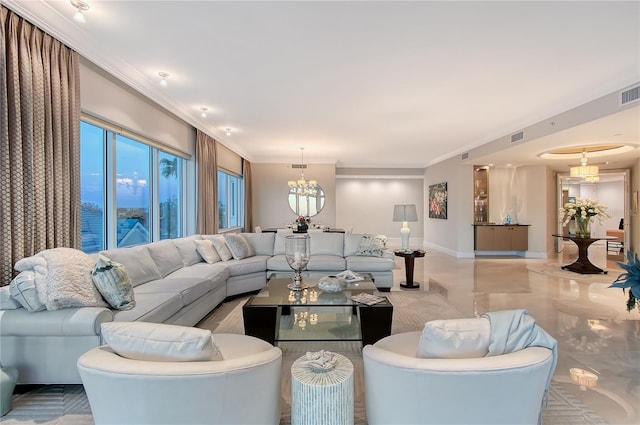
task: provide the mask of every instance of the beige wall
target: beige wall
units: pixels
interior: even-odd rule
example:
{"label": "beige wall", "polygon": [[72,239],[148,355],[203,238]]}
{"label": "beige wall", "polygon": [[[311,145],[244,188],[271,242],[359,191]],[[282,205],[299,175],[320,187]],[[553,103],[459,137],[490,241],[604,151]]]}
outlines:
{"label": "beige wall", "polygon": [[[473,166],[466,164],[460,164],[459,158],[453,158],[429,167],[425,169],[425,192],[430,185],[447,182],[448,196],[448,216],[447,220],[425,218],[424,229],[425,247],[436,249],[458,257],[469,258],[474,257],[473,246]],[[425,214],[428,214],[428,196],[425,196]]]}
{"label": "beige wall", "polygon": [[640,193],[640,156],[631,170],[631,197],[632,195],[630,210],[631,208],[631,213],[630,226],[625,225],[625,231],[627,231],[631,234],[630,243],[630,250],[636,253],[640,253],[640,211],[637,209],[634,210],[635,207],[633,198],[634,194]]}
{"label": "beige wall", "polygon": [[[252,163],[253,182],[252,186],[253,206],[254,210],[252,216],[254,225],[265,228],[272,227],[282,227],[287,223],[293,222],[296,218],[295,213],[289,208],[288,199],[288,190],[287,181],[300,179],[300,170],[291,168],[291,164]],[[335,164],[307,164],[304,178],[318,181],[325,194],[325,205],[322,211],[316,216],[312,218],[312,222],[331,227],[336,227],[336,203]]]}
{"label": "beige wall", "polygon": [[383,234],[388,237],[390,246],[401,247],[400,230],[402,223],[392,222],[394,204],[416,204],[418,216],[418,222],[408,223],[410,230],[410,247],[420,249],[423,245],[423,224],[425,220],[423,175],[419,176],[404,176],[378,178],[353,176],[345,177],[339,177],[336,182],[336,215],[337,227],[348,229],[352,228],[354,233]]}

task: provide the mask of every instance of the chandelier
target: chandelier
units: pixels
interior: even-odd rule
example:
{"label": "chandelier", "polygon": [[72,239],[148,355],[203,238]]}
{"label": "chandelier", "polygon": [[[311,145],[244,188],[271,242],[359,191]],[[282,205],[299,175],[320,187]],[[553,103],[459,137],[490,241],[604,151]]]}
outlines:
{"label": "chandelier", "polygon": [[581,165],[580,166],[570,167],[570,177],[579,177],[583,178],[588,181],[598,181],[599,167],[597,166],[587,166],[586,150],[583,150],[582,157],[580,161]]}
{"label": "chandelier", "polygon": [[305,168],[303,155],[304,147],[301,147],[301,162],[300,166],[301,170],[301,175],[300,179],[296,180],[292,180],[288,181],[289,191],[294,194],[306,196],[312,195],[316,195],[318,188],[318,184],[316,180],[306,180],[304,176],[304,168]]}

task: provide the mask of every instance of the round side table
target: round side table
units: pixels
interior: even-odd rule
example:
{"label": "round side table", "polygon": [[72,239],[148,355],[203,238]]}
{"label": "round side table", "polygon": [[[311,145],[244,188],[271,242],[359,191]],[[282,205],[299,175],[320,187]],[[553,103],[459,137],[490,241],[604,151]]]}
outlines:
{"label": "round side table", "polygon": [[420,283],[414,281],[414,262],[415,258],[420,258],[425,256],[425,250],[395,250],[394,255],[399,257],[403,257],[405,261],[405,274],[406,280],[400,283],[400,287],[411,289],[419,288]]}
{"label": "round side table", "polygon": [[337,354],[338,359],[335,368],[326,372],[313,372],[307,366],[301,363],[307,359],[303,356],[297,359],[293,364],[291,370],[291,386],[292,390],[291,409],[291,425],[316,424],[347,424],[352,425],[354,421],[354,392],[353,365],[349,359],[342,355]]}

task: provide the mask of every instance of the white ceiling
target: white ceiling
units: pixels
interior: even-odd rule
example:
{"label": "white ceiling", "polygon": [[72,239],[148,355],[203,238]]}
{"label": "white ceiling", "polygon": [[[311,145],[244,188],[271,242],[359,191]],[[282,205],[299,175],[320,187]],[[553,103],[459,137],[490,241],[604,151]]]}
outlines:
{"label": "white ceiling", "polygon": [[[300,147],[305,146],[305,162],[335,163],[339,167],[369,167],[410,168],[430,165],[640,81],[640,2],[589,1],[585,2],[435,2],[384,2],[104,1],[86,0],[90,7],[83,25],[72,20],[75,10],[68,1],[4,1],[9,6],[120,79],[253,162],[300,162]],[[626,113],[617,114],[484,159],[494,162],[536,163],[545,146],[572,146],[616,137],[630,143],[639,144],[640,106]],[[165,89],[158,84],[160,70],[171,74]],[[638,156],[637,149],[620,160],[626,161]],[[208,108],[208,118],[199,117],[202,107]],[[233,130],[232,136],[225,136],[225,127]]]}

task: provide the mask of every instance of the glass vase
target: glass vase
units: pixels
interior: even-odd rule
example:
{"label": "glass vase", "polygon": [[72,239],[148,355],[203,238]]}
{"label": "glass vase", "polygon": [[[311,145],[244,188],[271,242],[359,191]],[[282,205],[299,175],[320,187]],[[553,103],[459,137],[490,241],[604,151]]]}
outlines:
{"label": "glass vase", "polygon": [[304,289],[309,287],[309,285],[303,283],[302,272],[309,262],[310,254],[310,240],[308,234],[297,234],[295,235],[289,235],[285,237],[285,257],[288,264],[294,272],[294,276],[291,284],[287,287],[295,291]]}
{"label": "glass vase", "polygon": [[586,217],[576,216],[575,220],[576,222],[576,236],[579,237],[590,238],[590,217],[588,216]]}

